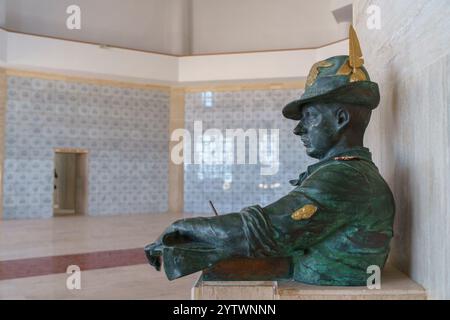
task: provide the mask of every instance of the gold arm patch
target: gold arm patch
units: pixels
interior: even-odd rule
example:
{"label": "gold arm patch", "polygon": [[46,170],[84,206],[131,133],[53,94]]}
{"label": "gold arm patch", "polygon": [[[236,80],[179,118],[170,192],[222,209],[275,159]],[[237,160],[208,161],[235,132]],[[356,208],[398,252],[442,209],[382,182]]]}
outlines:
{"label": "gold arm patch", "polygon": [[334,160],[343,161],[347,161],[357,159],[359,159],[359,157],[355,156],[340,156],[338,157],[334,157]]}
{"label": "gold arm patch", "polygon": [[315,206],[311,204],[308,204],[306,205],[292,213],[291,218],[294,220],[299,220],[308,219],[313,216],[316,212],[318,208]]}

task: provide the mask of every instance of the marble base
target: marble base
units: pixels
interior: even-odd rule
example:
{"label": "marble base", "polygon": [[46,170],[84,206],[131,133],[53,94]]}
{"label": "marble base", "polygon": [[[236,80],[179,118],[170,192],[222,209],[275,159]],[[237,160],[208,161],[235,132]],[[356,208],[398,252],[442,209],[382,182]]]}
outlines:
{"label": "marble base", "polygon": [[413,281],[404,274],[395,269],[391,268],[382,272],[382,276],[381,289],[373,289],[371,290],[366,287],[348,287],[316,286],[303,284],[292,281],[203,281],[201,276],[192,289],[190,297],[194,300],[424,300],[427,298],[425,289]]}

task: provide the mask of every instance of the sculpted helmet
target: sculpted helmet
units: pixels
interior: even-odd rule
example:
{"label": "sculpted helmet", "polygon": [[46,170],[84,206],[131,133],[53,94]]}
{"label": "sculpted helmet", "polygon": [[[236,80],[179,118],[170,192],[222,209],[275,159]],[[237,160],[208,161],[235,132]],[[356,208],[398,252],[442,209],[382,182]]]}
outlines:
{"label": "sculpted helmet", "polygon": [[378,105],[380,100],[380,96],[378,84],[371,81],[368,73],[363,64],[362,54],[357,36],[352,26],[350,26],[349,39],[349,55],[335,56],[314,64],[311,69],[306,82],[304,94],[297,100],[290,103],[283,108],[283,115],[287,118],[299,121],[301,113],[301,109],[305,104],[313,102],[338,102],[355,105],[359,105],[366,108],[375,109]]}

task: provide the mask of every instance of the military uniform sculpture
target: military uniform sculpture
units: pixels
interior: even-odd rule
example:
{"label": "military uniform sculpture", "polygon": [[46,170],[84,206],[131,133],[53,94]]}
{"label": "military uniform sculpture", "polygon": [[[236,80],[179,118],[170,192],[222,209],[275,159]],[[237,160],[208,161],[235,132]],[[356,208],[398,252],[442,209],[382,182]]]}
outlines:
{"label": "military uniform sculpture", "polygon": [[297,179],[290,181],[295,187],[290,193],[266,207],[256,205],[245,208],[240,212],[207,218],[203,217],[179,220],[168,227],[158,240],[145,248],[149,262],[159,270],[162,262],[167,276],[171,280],[191,273],[210,268],[222,261],[235,258],[251,258],[290,257],[292,278],[296,281],[318,285],[335,285],[350,286],[365,285],[368,277],[367,268],[373,264],[383,268],[388,255],[395,211],[392,193],[373,162],[369,150],[363,147],[363,136],[370,119],[372,109],[376,108],[380,100],[378,85],[371,81],[363,63],[362,55],[356,35],[351,27],[350,34],[350,56],[336,56],[314,64],[307,79],[305,91],[301,98],[284,107],[283,116],[299,121],[293,132],[301,138],[308,155],[321,161],[310,166]]}

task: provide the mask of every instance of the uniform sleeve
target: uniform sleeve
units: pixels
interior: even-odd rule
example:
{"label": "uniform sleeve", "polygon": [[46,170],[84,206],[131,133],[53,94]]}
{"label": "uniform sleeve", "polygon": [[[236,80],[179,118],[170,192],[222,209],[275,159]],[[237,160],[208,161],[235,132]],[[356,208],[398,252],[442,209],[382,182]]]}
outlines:
{"label": "uniform sleeve", "polygon": [[[352,222],[357,213],[356,208],[361,209],[361,205],[365,205],[369,186],[363,174],[346,163],[339,162],[326,165],[309,176],[302,184],[287,195],[275,202],[263,208],[264,214],[274,231],[274,237],[286,254],[313,246],[347,224]],[[316,208],[311,216],[292,215],[302,209],[311,212],[312,208]]]}

